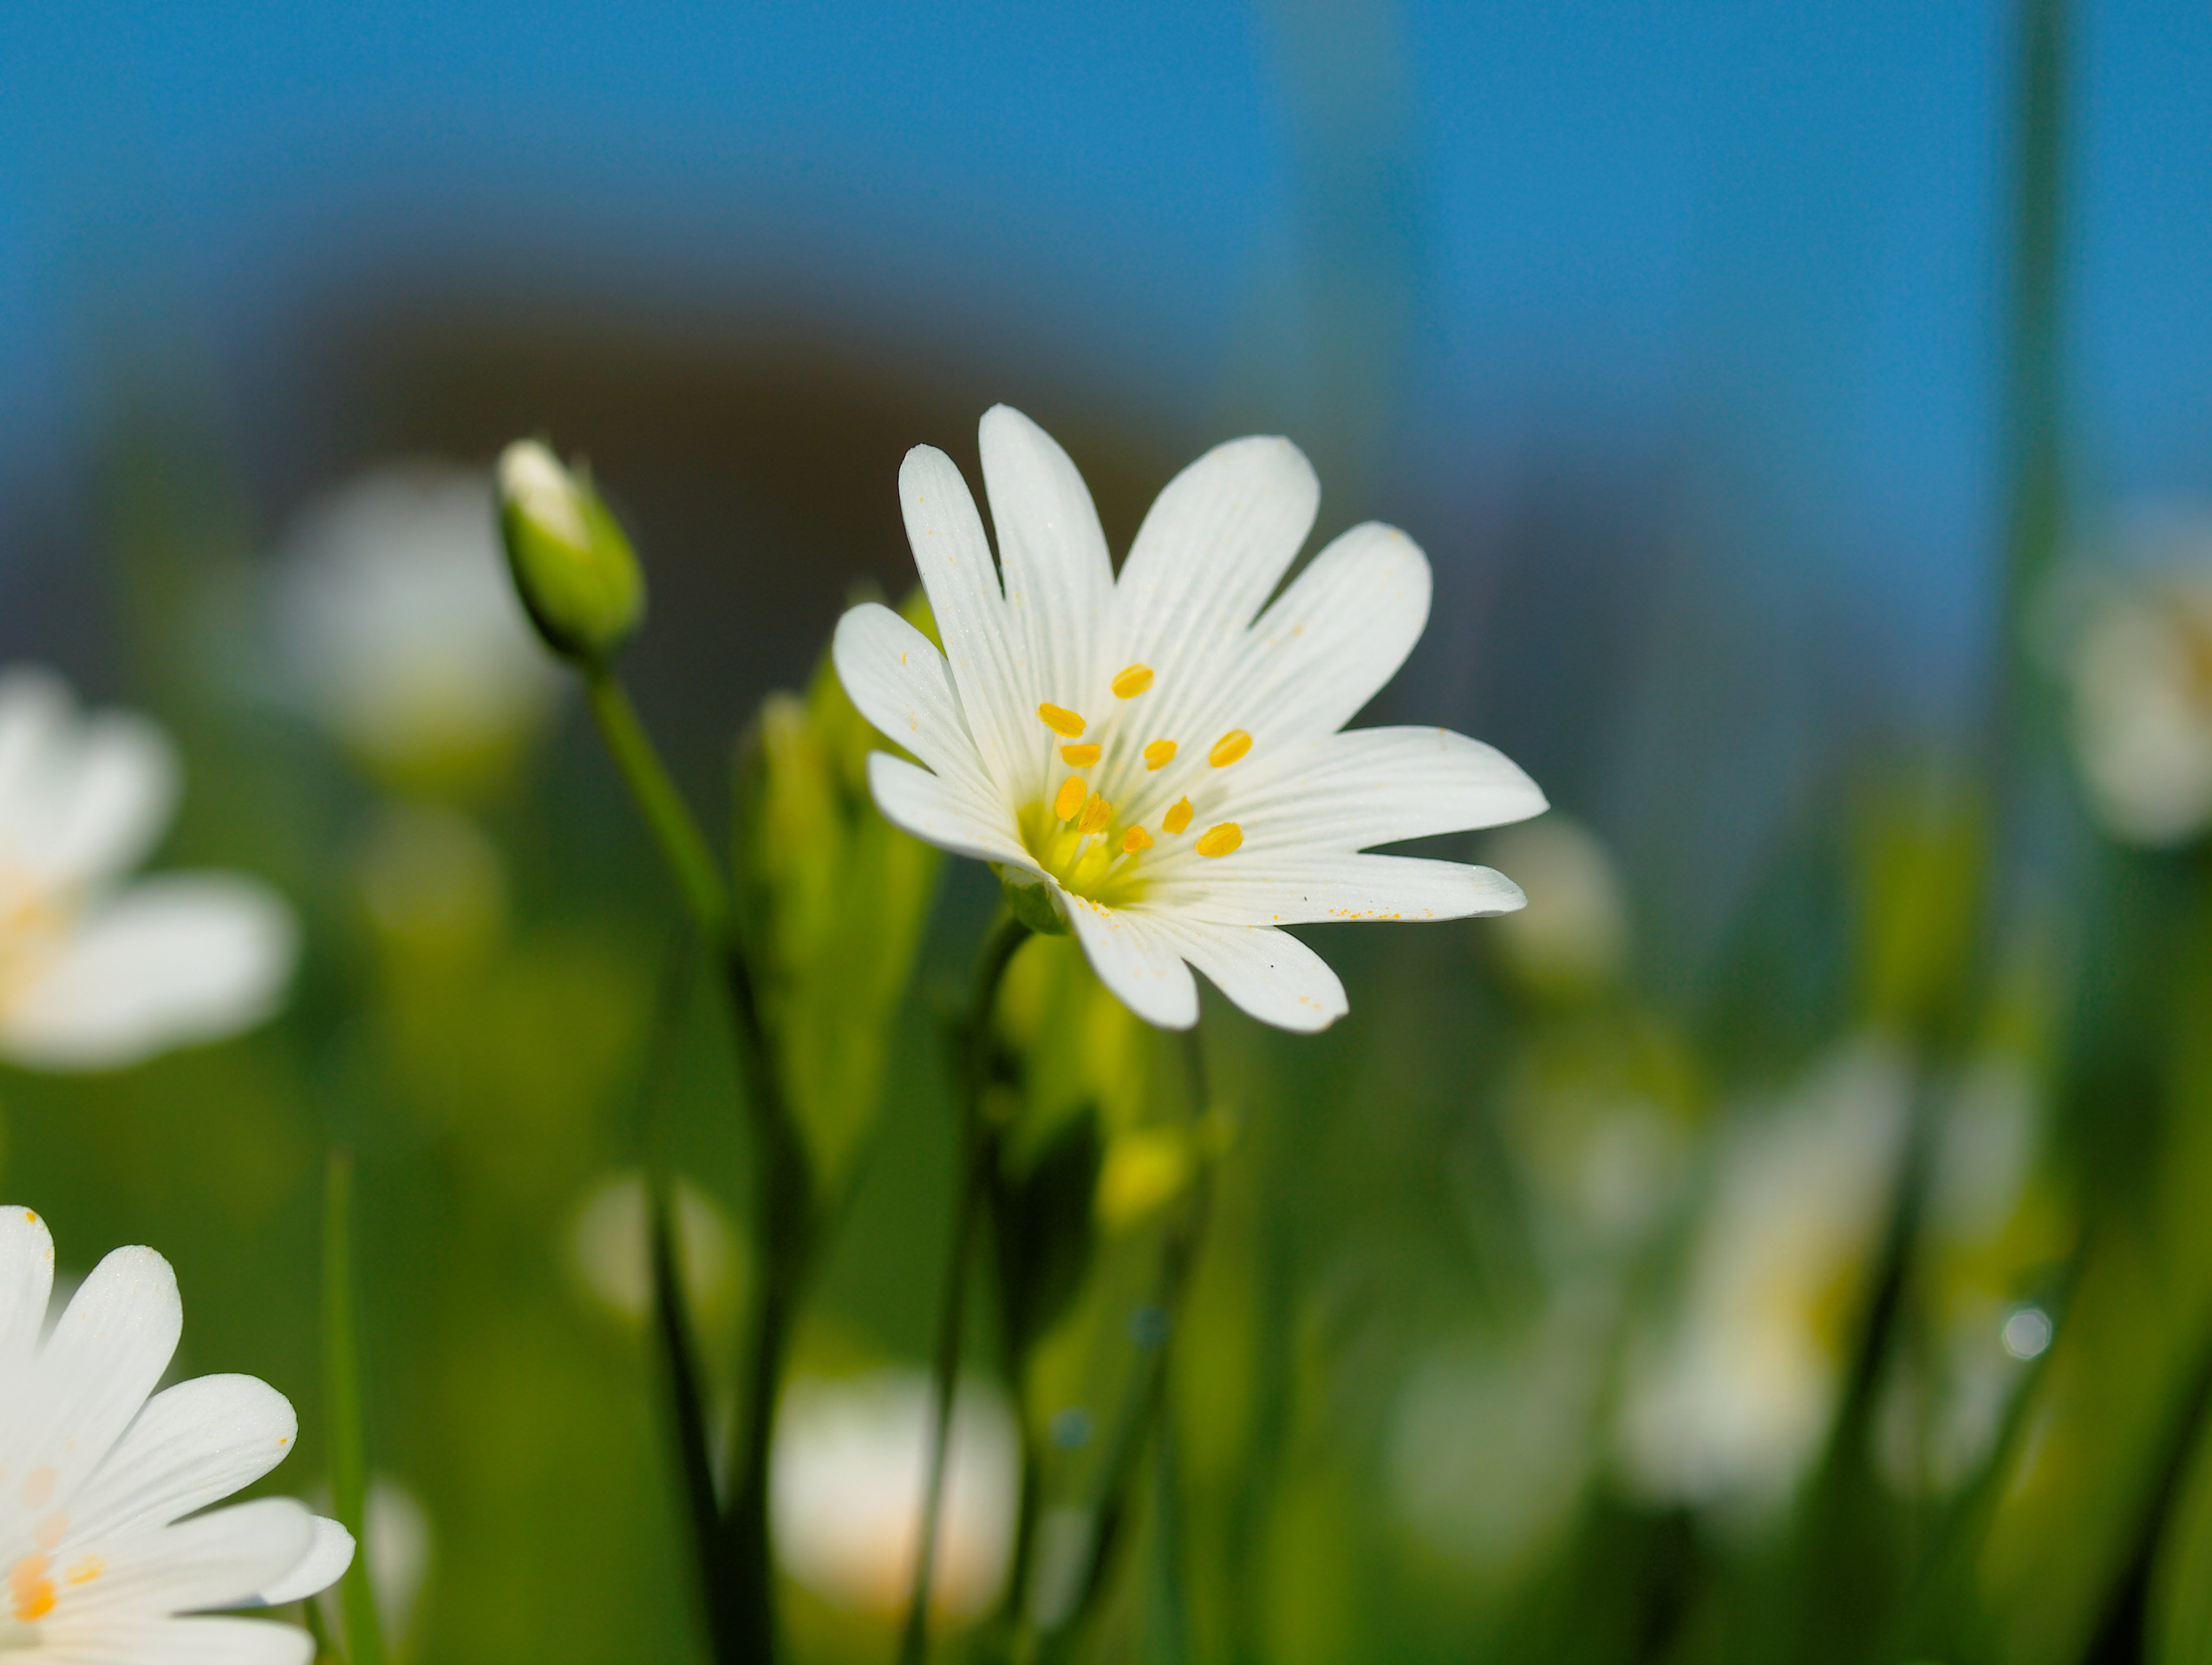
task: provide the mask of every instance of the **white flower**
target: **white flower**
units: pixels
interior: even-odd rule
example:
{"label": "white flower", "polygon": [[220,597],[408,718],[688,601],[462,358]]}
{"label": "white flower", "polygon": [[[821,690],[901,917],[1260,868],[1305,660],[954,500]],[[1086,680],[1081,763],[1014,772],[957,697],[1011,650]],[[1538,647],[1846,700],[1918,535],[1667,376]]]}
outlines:
{"label": "white flower", "polygon": [[179,788],[179,766],[167,740],[146,720],[120,713],[82,714],[67,686],[43,671],[17,669],[0,676],[0,1053],[19,1064],[51,1070],[119,1068],[172,1047],[230,1034],[259,1022],[276,1007],[296,957],[297,930],[289,907],[263,885],[233,875],[169,874],[123,883],[167,829]]}
{"label": "white flower", "polygon": [[[903,1614],[914,1576],[933,1414],[931,1384],[918,1370],[886,1369],[847,1381],[796,1381],[779,1408],[771,1468],[772,1523],[778,1559],[792,1578],[836,1604],[890,1620]],[[1008,1572],[1019,1485],[1019,1441],[1011,1410],[988,1386],[964,1382],[956,1398],[949,1432],[946,1475],[930,1594],[932,1613],[942,1619],[975,1619],[997,1605]]]}
{"label": "white flower", "polygon": [[1533,823],[1498,833],[1486,842],[1482,855],[1517,873],[1537,895],[1532,905],[1501,921],[1498,944],[1515,973],[1531,986],[1546,991],[1583,992],[1609,985],[1620,977],[1627,959],[1630,935],[1626,887],[1610,851],[1589,829],[1555,813]]}
{"label": "white flower", "polygon": [[281,643],[290,680],[331,730],[372,766],[408,778],[469,772],[496,760],[540,729],[552,709],[562,680],[531,628],[509,578],[499,538],[492,482],[488,472],[420,462],[388,465],[362,475],[309,509],[288,540],[277,598]]}
{"label": "white flower", "polygon": [[1753,1516],[1781,1504],[1818,1451],[1834,1409],[1841,1360],[1889,1203],[1909,1105],[1911,1076],[1905,1056],[1891,1044],[1867,1037],[1833,1053],[1774,1116],[1735,1130],[1724,1144],[1689,1266],[1684,1306],[1675,1332],[1632,1369],[1624,1415],[1625,1454],[1632,1479],[1655,1498],[1721,1505]]}
{"label": "white flower", "polygon": [[[650,1222],[646,1179],[635,1172],[612,1175],[599,1184],[579,1208],[568,1235],[568,1261],[584,1289],[611,1314],[634,1323],[646,1319],[653,1300]],[[675,1247],[696,1327],[714,1329],[736,1307],[744,1283],[743,1250],[729,1220],[713,1199],[686,1179],[674,1181]]]}
{"label": "white flower", "polygon": [[834,651],[840,678],[862,714],[927,767],[881,753],[870,757],[871,788],[886,818],[929,843],[994,863],[1014,883],[1043,885],[1109,988],[1152,1023],[1187,1028],[1199,1014],[1194,966],[1254,1016],[1289,1029],[1322,1029],[1347,1009],[1343,988],[1325,961],[1278,926],[1337,919],[1436,919],[1506,912],[1522,905],[1521,890],[1495,871],[1454,863],[1358,853],[1376,845],[1516,821],[1546,807],[1534,783],[1494,749],[1437,728],[1340,730],[1397,671],[1425,625],[1431,580],[1423,553],[1396,529],[1364,524],[1339,537],[1262,613],[1313,524],[1319,488],[1306,459],[1285,439],[1251,437],[1218,446],[1170,482],[1149,514],[1117,580],[1086,487],[1061,448],[1025,417],[999,406],[981,424],[981,458],[998,535],[1000,568],[959,470],[933,448],[909,452],[899,482],[907,529],[946,652],[883,606],[861,606],[840,621]]}
{"label": "white flower", "polygon": [[2153,846],[2177,845],[2200,835],[2212,821],[2212,515],[2186,520],[2145,515],[2135,535],[2143,554],[2160,565],[2091,596],[2071,647],[2072,738],[2092,808],[2108,832],[2127,842]]}
{"label": "white flower", "polygon": [[173,1272],[161,1256],[143,1247],[115,1250],[82,1283],[44,1342],[40,1339],[52,1280],[52,1241],[36,1214],[15,1207],[0,1211],[0,1653],[38,1654],[73,1665],[159,1665],[222,1660],[228,1665],[305,1665],[313,1650],[306,1631],[264,1620],[198,1614],[301,1600],[336,1580],[349,1564],[353,1543],[343,1528],[290,1498],[267,1497],[208,1513],[200,1512],[259,1478],[289,1453],[297,1422],[285,1397],[252,1376],[201,1376],[155,1393],[179,1340],[183,1316]]}

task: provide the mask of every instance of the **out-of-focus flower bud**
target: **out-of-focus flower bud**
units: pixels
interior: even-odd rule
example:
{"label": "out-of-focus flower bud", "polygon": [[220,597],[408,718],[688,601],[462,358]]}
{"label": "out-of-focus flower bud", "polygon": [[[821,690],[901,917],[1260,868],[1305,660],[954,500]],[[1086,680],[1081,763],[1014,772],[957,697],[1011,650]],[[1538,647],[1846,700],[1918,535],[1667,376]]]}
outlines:
{"label": "out-of-focus flower bud", "polygon": [[1528,907],[1486,923],[1515,974],[1540,993],[1556,995],[1591,991],[1613,983],[1626,967],[1630,933],[1625,889],[1616,863],[1603,845],[1589,829],[1556,812],[1495,834],[1485,845],[1483,860],[1516,875],[1528,897]]}
{"label": "out-of-focus flower bud", "polygon": [[1095,1196],[1095,1211],[1100,1225],[1109,1233],[1121,1233],[1145,1222],[1184,1191],[1197,1167],[1197,1156],[1190,1132],[1181,1125],[1157,1125],[1117,1133],[1107,1146]]}
{"label": "out-of-focus flower bud", "polygon": [[549,645],[563,657],[588,663],[601,663],[620,648],[643,620],[646,596],[641,572],[628,539],[582,471],[571,472],[540,442],[521,441],[507,446],[498,464],[501,525],[516,588],[531,617]]}

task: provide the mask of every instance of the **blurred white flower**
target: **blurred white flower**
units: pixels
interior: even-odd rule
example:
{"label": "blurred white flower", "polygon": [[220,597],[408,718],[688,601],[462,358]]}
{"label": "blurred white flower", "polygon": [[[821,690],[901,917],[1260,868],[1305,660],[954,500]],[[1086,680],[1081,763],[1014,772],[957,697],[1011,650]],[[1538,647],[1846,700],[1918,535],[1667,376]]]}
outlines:
{"label": "blurred white flower", "polygon": [[2092,809],[2108,832],[2124,841],[2153,846],[2172,846],[2197,837],[2212,823],[2212,510],[2155,506],[2136,510],[2122,535],[2123,552],[2134,570],[2101,586],[2078,586],[2066,603],[2079,617],[2056,622],[2067,636],[2066,661],[2073,695],[2072,739]]}
{"label": "blurred white flower", "polygon": [[239,1375],[198,1377],[155,1393],[179,1339],[182,1308],[170,1266],[149,1248],[115,1250],[84,1280],[43,1345],[38,1340],[52,1280],[52,1241],[35,1213],[0,1209],[0,1536],[7,1573],[0,1651],[46,1655],[58,1662],[221,1660],[241,1665],[307,1665],[313,1648],[306,1631],[260,1619],[204,1616],[217,1609],[284,1604],[313,1595],[342,1576],[354,1548],[347,1533],[292,1498],[270,1497],[201,1513],[269,1471],[292,1448],[297,1422],[287,1400],[259,1380]]}
{"label": "blurred white flower", "polygon": [[1531,900],[1526,908],[1501,918],[1495,939],[1512,971],[1532,986],[1547,992],[1576,992],[1613,983],[1624,970],[1631,939],[1626,889],[1617,866],[1605,845],[1587,828],[1554,811],[1536,820],[1493,834],[1483,843],[1483,859],[1515,874]]}
{"label": "blurred white flower", "polygon": [[[371,1479],[365,1502],[364,1541],[362,1546],[373,1584],[380,1624],[391,1657],[402,1660],[412,1651],[414,1619],[430,1563],[433,1541],[428,1516],[410,1490],[386,1475]],[[334,1635],[342,1632],[342,1609],[337,1588],[325,1589],[319,1599],[325,1624]]]}
{"label": "blurred white flower", "polygon": [[1690,1256],[1681,1308],[1671,1334],[1645,1339],[1632,1357],[1623,1410],[1623,1454],[1630,1480],[1650,1497],[1756,1516],[1783,1503],[1820,1449],[1834,1410],[1842,1358],[1862,1303],[1865,1274],[1887,1218],[1912,1079],[1905,1055],[1887,1042],[1866,1037],[1840,1047],[1773,1113],[1735,1128],[1719,1150],[1710,1196]]}
{"label": "blurred white flower", "polygon": [[[933,1400],[927,1379],[918,1370],[884,1369],[843,1381],[799,1379],[786,1393],[777,1420],[771,1468],[771,1517],[779,1562],[793,1580],[837,1605],[892,1621],[903,1613],[914,1575]],[[950,1427],[944,1499],[930,1595],[933,1617],[945,1622],[973,1621],[997,1605],[1008,1573],[1019,1485],[1019,1441],[1012,1413],[996,1391],[980,1382],[965,1382],[957,1394]]]}
{"label": "blurred white flower", "polygon": [[[643,1176],[634,1172],[611,1175],[594,1188],[578,1210],[567,1240],[571,1264],[583,1287],[610,1312],[629,1321],[642,1321],[651,1308],[652,1281],[647,1189]],[[735,1232],[717,1205],[689,1180],[678,1178],[674,1189],[677,1252],[695,1324],[706,1326],[730,1314],[741,1284],[741,1253]]]}
{"label": "blurred white flower", "polygon": [[1519,768],[1488,746],[1436,727],[1340,730],[1399,669],[1426,625],[1432,583],[1425,556],[1401,531],[1369,522],[1332,541],[1263,613],[1313,524],[1320,491],[1310,463],[1286,439],[1252,436],[1216,447],[1169,484],[1147,516],[1117,579],[1085,483],[1060,448],[1030,419],[1001,405],[983,417],[980,446],[998,541],[998,566],[967,484],[951,459],[928,446],[908,453],[899,481],[909,540],[946,652],[884,606],[856,607],[839,622],[834,659],[845,689],[867,719],[927,766],[878,752],[869,758],[869,784],[882,814],[910,833],[955,853],[989,862],[1069,924],[1102,981],[1139,1016],[1164,1028],[1188,1028],[1200,1012],[1194,966],[1254,1017],[1289,1030],[1320,1030],[1348,1009],[1341,983],[1318,954],[1279,927],[1326,920],[1440,919],[1506,912],[1523,905],[1521,889],[1493,870],[1458,863],[1364,853],[1377,845],[1517,821],[1545,808],[1543,795]]}
{"label": "blurred white flower", "polygon": [[125,882],[167,830],[179,789],[180,770],[171,744],[149,722],[126,713],[82,714],[67,686],[42,670],[16,669],[0,675],[0,1053],[22,1065],[58,1070],[120,1068],[176,1046],[229,1035],[261,1022],[276,1009],[297,954],[297,929],[290,909],[265,886],[238,875],[208,873],[168,874]]}
{"label": "blurred white flower", "polygon": [[506,869],[497,847],[466,814],[446,804],[393,802],[379,812],[359,852],[357,872],[363,902],[373,924],[391,942],[443,957],[462,958],[495,942],[506,924],[508,897]]}
{"label": "blurred white flower", "polygon": [[334,735],[372,767],[412,784],[492,767],[544,728],[562,683],[558,669],[538,640],[514,591],[500,540],[489,472],[420,461],[386,465],[360,476],[309,508],[286,540],[276,595],[281,650],[289,681]]}

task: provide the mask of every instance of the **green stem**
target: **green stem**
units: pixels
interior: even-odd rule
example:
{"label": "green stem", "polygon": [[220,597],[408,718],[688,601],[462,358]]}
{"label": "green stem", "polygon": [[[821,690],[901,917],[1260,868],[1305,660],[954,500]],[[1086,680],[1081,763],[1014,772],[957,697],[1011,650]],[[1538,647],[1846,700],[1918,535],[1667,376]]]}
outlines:
{"label": "green stem", "polygon": [[927,1651],[927,1598],[933,1578],[947,1462],[950,1430],[964,1330],[968,1271],[997,1152],[997,1142],[983,1114],[983,1095],[988,1083],[990,1024],[997,992],[1013,954],[1030,934],[1030,928],[1002,911],[981,950],[970,1009],[953,1041],[961,1124],[961,1174],[932,1373],[931,1432],[916,1556],[898,1658],[903,1665],[920,1665]]}
{"label": "green stem", "polygon": [[786,1102],[755,978],[738,932],[729,885],[619,680],[604,663],[581,668],[589,702],[604,740],[662,854],[696,928],[717,957],[730,1004],[737,1058],[753,1142],[754,1203],[750,1219],[760,1280],[738,1372],[747,1391],[739,1409],[728,1503],[714,1541],[701,1544],[702,1563],[718,1569],[708,1580],[708,1611],[716,1617],[718,1655],[726,1665],[750,1665],[774,1658],[775,1636],[768,1513],[768,1468],[776,1390],[818,1237],[811,1169],[802,1135]]}
{"label": "green stem", "polygon": [[352,1265],[351,1213],[354,1169],[349,1152],[333,1149],[327,1162],[324,1226],[324,1373],[331,1452],[330,1479],[337,1518],[354,1537],[357,1549],[342,1583],[343,1625],[348,1665],[384,1665],[386,1655],[368,1562],[366,1528],[367,1472]]}

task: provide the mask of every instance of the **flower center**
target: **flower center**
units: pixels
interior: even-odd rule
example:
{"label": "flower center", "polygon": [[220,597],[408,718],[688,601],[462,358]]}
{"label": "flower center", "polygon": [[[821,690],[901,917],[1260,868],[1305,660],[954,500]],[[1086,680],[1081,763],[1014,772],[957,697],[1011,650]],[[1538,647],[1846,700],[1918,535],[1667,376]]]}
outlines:
{"label": "flower center", "polygon": [[12,1003],[35,975],[41,964],[66,936],[74,910],[70,898],[38,881],[30,874],[0,857],[0,1009]]}
{"label": "flower center", "polygon": [[[1153,668],[1134,663],[1111,679],[1114,713],[1095,726],[1075,709],[1047,702],[1038,706],[1038,719],[1058,738],[1055,754],[1066,771],[1048,802],[1034,802],[1021,809],[1017,819],[1024,845],[1038,865],[1068,892],[1109,907],[1126,907],[1141,900],[1148,876],[1140,858],[1163,838],[1185,839],[1196,813],[1187,789],[1169,803],[1167,794],[1190,784],[1195,762],[1165,776],[1182,749],[1177,739],[1161,735],[1139,741],[1134,702],[1154,687]],[[1254,744],[1249,732],[1237,728],[1216,738],[1204,756],[1206,771],[1226,769],[1247,755]],[[1242,827],[1227,821],[1210,825],[1192,841],[1191,848],[1206,858],[1228,856],[1243,844]],[[1145,824],[1157,812],[1158,836]]]}

